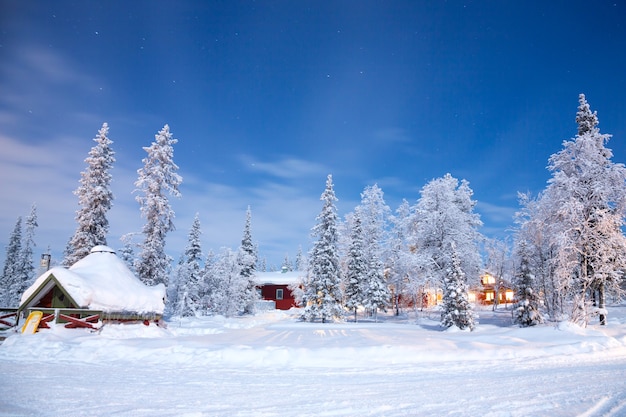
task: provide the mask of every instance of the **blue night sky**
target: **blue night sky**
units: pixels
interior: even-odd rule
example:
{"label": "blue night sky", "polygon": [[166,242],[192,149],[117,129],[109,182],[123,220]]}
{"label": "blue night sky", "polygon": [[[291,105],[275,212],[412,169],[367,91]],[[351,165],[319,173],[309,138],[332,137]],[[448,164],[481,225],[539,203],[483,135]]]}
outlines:
{"label": "blue night sky", "polygon": [[579,93],[584,93],[599,117],[601,132],[615,135],[610,144],[617,162],[626,162],[626,1],[175,1],[0,1],[0,245],[4,248],[18,216],[27,216],[33,201],[38,206],[37,254],[50,247],[59,257],[75,228],[74,215],[78,200],[73,194],[101,123],[107,122],[117,161],[112,171],[115,202],[109,216],[111,227],[109,246],[120,248],[120,234],[139,231],[143,223],[133,192],[136,173],[155,134],[167,123],[178,142],[174,156],[183,178],[182,199],[172,199],[178,230],[170,235],[166,252],[178,257],[196,212],[201,216],[204,250],[239,246],[248,204],[252,210],[252,234],[268,264],[279,264],[287,253],[294,260],[299,245],[307,252],[327,174],[333,174],[340,217],[354,209],[365,186],[378,183],[393,211],[404,197],[413,204],[428,181],[448,173],[470,182],[484,226],[480,231],[489,237],[503,237],[512,226],[519,191],[541,192],[550,176],[546,168],[548,158],[576,133],[575,116]]}

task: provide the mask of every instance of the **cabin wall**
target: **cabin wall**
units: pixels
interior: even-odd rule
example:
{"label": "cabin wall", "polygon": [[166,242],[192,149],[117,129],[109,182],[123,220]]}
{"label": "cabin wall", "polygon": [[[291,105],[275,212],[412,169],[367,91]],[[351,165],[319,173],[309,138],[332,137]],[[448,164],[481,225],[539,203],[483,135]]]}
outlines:
{"label": "cabin wall", "polygon": [[[296,305],[294,297],[287,285],[265,284],[260,286],[261,294],[262,299],[274,301],[276,306],[276,309],[281,310],[288,310]],[[279,297],[282,291],[282,299]]]}

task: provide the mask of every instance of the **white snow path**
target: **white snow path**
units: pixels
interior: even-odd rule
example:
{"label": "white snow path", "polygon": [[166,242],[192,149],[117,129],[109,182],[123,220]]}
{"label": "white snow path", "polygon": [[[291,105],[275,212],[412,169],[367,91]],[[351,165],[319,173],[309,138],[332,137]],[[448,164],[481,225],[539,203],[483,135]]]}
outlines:
{"label": "white snow path", "polygon": [[0,347],[0,417],[112,416],[265,417],[305,416],[459,416],[516,417],[537,416],[626,417],[626,306],[612,307],[609,326],[590,326],[587,330],[566,324],[521,329],[507,324],[507,312],[482,313],[483,320],[475,332],[442,331],[431,317],[420,317],[417,322],[400,323],[391,318],[382,323],[299,323],[289,314],[277,312],[242,318],[195,318],[171,322],[168,329],[138,325],[106,325],[100,333],[58,327],[31,335],[12,334]]}
{"label": "white snow path", "polygon": [[304,416],[489,416],[626,416],[626,354],[603,358],[593,355],[574,355],[569,357],[528,360],[465,362],[451,362],[429,365],[400,365],[355,369],[317,368],[312,372],[310,368],[198,367],[160,367],[122,364],[56,363],[3,363],[0,372],[0,416]]}

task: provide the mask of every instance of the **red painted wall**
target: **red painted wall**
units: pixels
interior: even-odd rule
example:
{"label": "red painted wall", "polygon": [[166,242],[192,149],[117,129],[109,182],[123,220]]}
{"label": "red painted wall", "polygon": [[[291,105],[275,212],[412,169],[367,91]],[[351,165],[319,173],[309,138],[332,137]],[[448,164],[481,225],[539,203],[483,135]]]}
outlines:
{"label": "red painted wall", "polygon": [[[261,295],[264,300],[269,300],[274,301],[276,305],[276,309],[283,310],[288,310],[291,308],[296,306],[294,298],[292,294],[287,285],[265,284],[260,286],[261,290]],[[276,299],[276,289],[283,289],[283,299],[281,300]]]}

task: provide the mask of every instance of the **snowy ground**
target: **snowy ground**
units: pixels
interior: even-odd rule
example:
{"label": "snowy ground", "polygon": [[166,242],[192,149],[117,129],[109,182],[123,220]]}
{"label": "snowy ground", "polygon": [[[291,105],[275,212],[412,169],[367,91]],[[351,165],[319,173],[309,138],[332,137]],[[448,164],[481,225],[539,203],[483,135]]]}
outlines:
{"label": "snowy ground", "polygon": [[441,331],[435,313],[400,319],[385,316],[383,322],[326,324],[298,323],[291,312],[270,312],[251,317],[227,319],[218,317],[169,321],[167,329],[137,325],[107,325],[98,333],[58,327],[31,335],[11,334],[0,347],[0,416],[424,416],[626,416],[626,306],[611,306],[608,327],[592,325],[584,329],[565,323],[521,329],[510,325],[510,311],[481,311],[480,324],[474,332]]}

